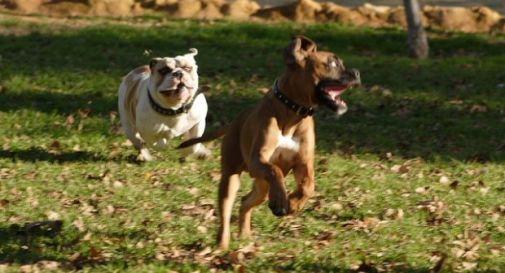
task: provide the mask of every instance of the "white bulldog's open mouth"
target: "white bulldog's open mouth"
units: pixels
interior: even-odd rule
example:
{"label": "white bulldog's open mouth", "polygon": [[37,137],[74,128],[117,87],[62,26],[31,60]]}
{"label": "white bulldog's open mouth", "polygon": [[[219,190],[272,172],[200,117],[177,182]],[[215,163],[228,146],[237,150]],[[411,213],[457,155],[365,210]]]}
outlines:
{"label": "white bulldog's open mouth", "polygon": [[171,96],[177,93],[179,91],[176,89],[172,89],[168,90],[159,90],[159,93],[165,96]]}
{"label": "white bulldog's open mouth", "polygon": [[189,92],[194,88],[183,85],[181,86],[176,87],[178,88],[171,89],[159,90],[159,93],[163,95],[164,96],[179,96],[186,92]]}

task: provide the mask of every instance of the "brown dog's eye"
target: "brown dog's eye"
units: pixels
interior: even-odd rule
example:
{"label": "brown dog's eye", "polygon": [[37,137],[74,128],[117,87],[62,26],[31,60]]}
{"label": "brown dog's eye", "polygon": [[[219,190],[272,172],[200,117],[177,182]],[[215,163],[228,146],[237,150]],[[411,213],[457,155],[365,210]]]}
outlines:
{"label": "brown dog's eye", "polygon": [[184,67],[182,67],[182,69],[188,72],[191,72],[192,71],[192,67],[186,66]]}
{"label": "brown dog's eye", "polygon": [[158,70],[158,71],[161,75],[165,75],[172,72],[172,69],[168,67],[164,67]]}

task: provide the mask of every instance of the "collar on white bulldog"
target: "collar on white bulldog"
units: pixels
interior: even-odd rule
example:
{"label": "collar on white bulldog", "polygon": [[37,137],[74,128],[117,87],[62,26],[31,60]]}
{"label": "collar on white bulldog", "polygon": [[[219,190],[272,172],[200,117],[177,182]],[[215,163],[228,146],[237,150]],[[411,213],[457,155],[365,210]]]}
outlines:
{"label": "collar on white bulldog", "polygon": [[312,107],[306,107],[298,104],[289,98],[280,91],[278,87],[277,80],[274,82],[273,89],[273,93],[276,98],[282,103],[297,114],[303,117],[312,116],[316,110]]}
{"label": "collar on white bulldog", "polygon": [[152,97],[150,93],[150,92],[149,88],[147,91],[149,99],[150,104],[151,106],[157,113],[168,116],[175,116],[183,113],[187,113],[191,108],[192,106],[194,101],[199,94],[202,93],[199,89],[197,91],[191,100],[191,101],[183,105],[179,108],[177,109],[173,109],[165,108],[157,103]]}

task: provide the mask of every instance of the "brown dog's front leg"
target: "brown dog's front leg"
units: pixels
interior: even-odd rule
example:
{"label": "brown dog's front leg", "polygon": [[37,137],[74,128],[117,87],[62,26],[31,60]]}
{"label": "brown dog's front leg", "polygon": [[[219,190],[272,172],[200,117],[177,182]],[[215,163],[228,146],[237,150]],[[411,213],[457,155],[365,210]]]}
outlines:
{"label": "brown dog's front leg", "polygon": [[302,209],[307,200],[313,195],[314,189],[314,172],[312,164],[305,164],[299,165],[294,169],[294,174],[297,185],[297,189],[289,195],[289,213],[292,214],[297,212]]}
{"label": "brown dog's front leg", "polygon": [[250,172],[253,177],[266,180],[268,182],[269,188],[268,197],[269,195],[269,201],[268,205],[274,215],[279,216],[284,216],[288,214],[289,210],[289,205],[288,198],[284,182],[284,176],[282,170],[278,167],[263,160],[258,160],[252,163]]}

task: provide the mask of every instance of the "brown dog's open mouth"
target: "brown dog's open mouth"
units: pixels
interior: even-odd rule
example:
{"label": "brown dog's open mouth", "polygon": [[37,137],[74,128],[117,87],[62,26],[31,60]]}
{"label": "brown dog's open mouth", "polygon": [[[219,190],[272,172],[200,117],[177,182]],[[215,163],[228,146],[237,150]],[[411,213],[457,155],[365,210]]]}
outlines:
{"label": "brown dog's open mouth", "polygon": [[320,82],[316,87],[316,96],[319,101],[319,103],[328,107],[334,111],[338,111],[340,107],[346,107],[345,102],[341,99],[341,95],[349,88],[349,85],[343,84],[338,81],[325,80]]}

